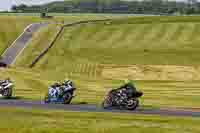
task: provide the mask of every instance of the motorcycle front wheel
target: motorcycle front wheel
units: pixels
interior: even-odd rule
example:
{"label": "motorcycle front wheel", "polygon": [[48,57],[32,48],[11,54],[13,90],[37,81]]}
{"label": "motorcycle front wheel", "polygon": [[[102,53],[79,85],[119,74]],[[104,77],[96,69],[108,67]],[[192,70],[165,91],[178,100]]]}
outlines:
{"label": "motorcycle front wheel", "polygon": [[64,101],[64,104],[70,104],[71,101],[73,96],[72,95],[71,93],[66,93],[66,95],[65,93],[63,97]]}
{"label": "motorcycle front wheel", "polygon": [[50,102],[48,94],[47,94],[44,99],[44,103],[49,103]]}
{"label": "motorcycle front wheel", "polygon": [[131,98],[133,99],[129,99],[127,104],[126,107],[128,110],[135,110],[139,105],[139,100],[137,99]]}

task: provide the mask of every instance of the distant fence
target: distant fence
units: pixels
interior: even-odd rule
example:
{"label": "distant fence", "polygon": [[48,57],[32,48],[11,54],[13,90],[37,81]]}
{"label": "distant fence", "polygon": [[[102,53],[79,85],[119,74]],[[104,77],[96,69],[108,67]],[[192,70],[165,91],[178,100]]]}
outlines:
{"label": "distant fence", "polygon": [[105,19],[101,20],[88,20],[76,22],[68,24],[61,26],[60,30],[58,31],[55,37],[51,43],[47,46],[48,47],[44,49],[32,62],[29,66],[30,68],[34,67],[41,58],[51,49],[57,40],[58,38],[61,34],[65,27],[69,27],[81,24],[91,23],[100,22],[112,21],[112,19]]}

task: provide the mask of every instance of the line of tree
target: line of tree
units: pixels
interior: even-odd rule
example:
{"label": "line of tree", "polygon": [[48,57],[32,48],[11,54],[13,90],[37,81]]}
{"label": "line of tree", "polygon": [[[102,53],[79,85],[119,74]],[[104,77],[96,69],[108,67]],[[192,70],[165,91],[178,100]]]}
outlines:
{"label": "line of tree", "polygon": [[22,4],[17,6],[15,5],[12,6],[12,11],[15,12],[23,12],[28,13],[37,12],[41,13],[42,12],[66,13],[123,13],[144,14],[194,14],[199,14],[200,12],[200,3],[196,0],[189,0],[186,2],[175,1],[161,0],[153,0],[133,1],[132,1],[110,0],[72,0],[74,1],[54,2],[47,4],[36,6],[29,6]]}

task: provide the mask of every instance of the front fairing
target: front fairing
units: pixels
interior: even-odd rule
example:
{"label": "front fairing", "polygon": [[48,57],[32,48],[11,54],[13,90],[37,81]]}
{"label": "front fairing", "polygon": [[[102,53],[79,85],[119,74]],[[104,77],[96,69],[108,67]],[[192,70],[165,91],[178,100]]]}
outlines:
{"label": "front fairing", "polygon": [[142,96],[143,94],[143,92],[137,91],[134,95],[135,98],[138,98]]}

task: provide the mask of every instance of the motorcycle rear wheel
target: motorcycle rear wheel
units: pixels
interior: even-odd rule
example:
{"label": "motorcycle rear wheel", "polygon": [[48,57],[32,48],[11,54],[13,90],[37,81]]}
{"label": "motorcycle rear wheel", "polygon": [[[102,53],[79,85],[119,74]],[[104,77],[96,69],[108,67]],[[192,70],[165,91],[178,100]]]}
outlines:
{"label": "motorcycle rear wheel", "polygon": [[4,91],[2,95],[6,98],[10,98],[12,95],[12,89],[8,89],[4,90]]}
{"label": "motorcycle rear wheel", "polygon": [[112,107],[111,97],[109,96],[107,97],[106,97],[102,104],[102,106],[104,109],[108,109]]}
{"label": "motorcycle rear wheel", "polygon": [[127,103],[126,108],[129,110],[135,110],[139,105],[139,100],[137,99],[131,99],[128,101],[128,105]]}

